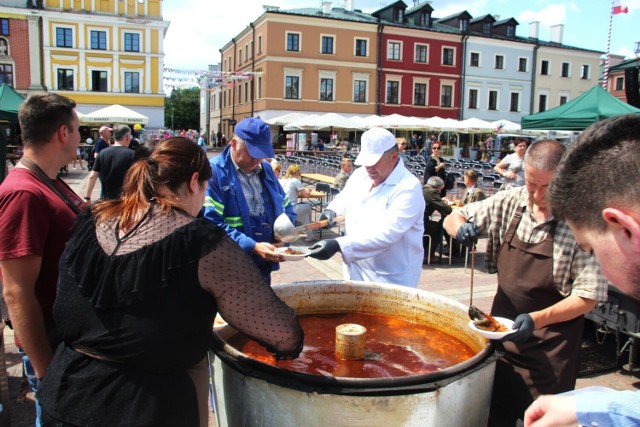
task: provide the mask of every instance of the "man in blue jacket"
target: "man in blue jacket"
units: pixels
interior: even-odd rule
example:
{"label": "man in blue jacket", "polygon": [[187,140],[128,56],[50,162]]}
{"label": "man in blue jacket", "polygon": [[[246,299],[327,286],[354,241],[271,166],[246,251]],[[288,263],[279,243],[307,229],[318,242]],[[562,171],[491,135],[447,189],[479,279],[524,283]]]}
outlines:
{"label": "man in blue jacket", "polygon": [[279,269],[279,262],[284,260],[283,256],[275,252],[277,244],[273,230],[275,219],[284,212],[294,224],[296,215],[292,205],[276,178],[270,164],[263,159],[275,157],[268,125],[259,118],[251,117],[239,122],[235,128],[234,134],[229,144],[221,154],[211,160],[213,174],[208,184],[203,211],[205,217],[226,230],[227,234],[251,257],[270,283],[270,272]]}

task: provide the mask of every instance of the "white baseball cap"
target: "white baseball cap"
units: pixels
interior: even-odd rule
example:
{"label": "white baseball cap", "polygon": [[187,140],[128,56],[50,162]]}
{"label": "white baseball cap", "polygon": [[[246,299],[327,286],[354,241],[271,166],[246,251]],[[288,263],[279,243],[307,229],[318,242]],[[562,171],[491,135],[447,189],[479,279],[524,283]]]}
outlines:
{"label": "white baseball cap", "polygon": [[362,134],[361,141],[361,149],[354,163],[357,165],[366,166],[371,166],[375,165],[386,151],[396,145],[396,140],[394,135],[386,129],[380,127],[376,127],[368,130]]}

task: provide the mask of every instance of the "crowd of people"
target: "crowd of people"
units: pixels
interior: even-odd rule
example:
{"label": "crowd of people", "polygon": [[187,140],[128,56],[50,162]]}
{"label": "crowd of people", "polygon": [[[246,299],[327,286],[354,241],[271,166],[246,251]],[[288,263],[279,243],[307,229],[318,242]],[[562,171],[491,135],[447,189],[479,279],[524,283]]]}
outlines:
{"label": "crowd of people", "polygon": [[[58,94],[36,94],[29,97],[18,111],[24,146],[24,156],[0,186],[0,269],[4,296],[19,347],[25,351],[25,368],[35,371],[38,420],[44,425],[116,425],[124,419],[131,425],[207,425],[208,376],[206,358],[214,315],[219,312],[230,325],[261,343],[278,358],[296,358],[305,338],[294,311],[280,300],[270,287],[272,274],[284,259],[272,225],[283,214],[293,223],[311,223],[310,189],[302,185],[300,165],[290,164],[285,172],[274,154],[269,127],[262,119],[250,117],[238,122],[223,152],[208,160],[205,142],[177,136],[145,142],[134,152],[128,148],[132,130],[127,126],[101,127],[84,202],[58,176],[59,169],[76,158],[81,137],[74,101]],[[333,185],[338,191],[317,217],[332,226],[338,217],[344,217],[344,234],[317,241],[309,232],[310,256],[323,261],[341,253],[345,279],[417,287],[429,241],[432,249],[442,240],[472,248],[480,238],[487,238],[486,269],[497,274],[498,289],[490,313],[515,320],[513,332],[497,343],[504,355],[497,363],[489,419],[490,426],[605,425],[637,425],[640,421],[640,393],[574,389],[585,313],[607,298],[607,279],[633,297],[640,300],[640,242],[640,189],[619,170],[639,171],[640,117],[629,115],[603,121],[586,130],[570,150],[555,140],[516,141],[514,154],[497,163],[494,170],[505,178],[505,188],[488,198],[478,185],[478,172],[470,168],[463,173],[465,191],[460,199],[447,198],[445,164],[439,140],[415,134],[409,141],[379,127],[363,132],[357,158],[344,157]],[[423,181],[406,168],[403,157],[426,152]],[[91,201],[91,194],[97,178],[103,186],[100,200]]]}
{"label": "crowd of people", "polygon": [[[216,311],[236,328],[259,342],[280,358],[297,357],[303,346],[303,333],[294,311],[279,299],[268,284],[271,266],[248,250],[248,238],[239,238],[240,232],[221,227],[201,212],[211,198],[210,181],[232,179],[238,190],[232,197],[250,194],[240,204],[258,200],[251,196],[260,164],[254,157],[267,158],[263,123],[252,121],[237,126],[236,135],[219,163],[211,162],[194,141],[179,137],[150,141],[139,147],[126,174],[120,196],[86,204],[58,176],[59,169],[73,160],[80,142],[79,122],[72,99],[50,93],[31,95],[18,110],[25,150],[23,157],[0,186],[0,269],[5,299],[19,348],[25,351],[25,369],[35,373],[37,425],[145,425],[208,425],[208,372],[206,358]],[[251,213],[272,209],[277,198],[284,211],[284,194],[271,172],[270,188],[276,189],[273,199],[265,199],[262,208],[252,206]],[[250,216],[246,232],[256,235],[265,228]],[[261,254],[272,253],[281,261],[266,237],[260,236]],[[98,151],[97,163],[112,150],[126,147],[114,146]],[[240,216],[233,225],[242,228]]]}

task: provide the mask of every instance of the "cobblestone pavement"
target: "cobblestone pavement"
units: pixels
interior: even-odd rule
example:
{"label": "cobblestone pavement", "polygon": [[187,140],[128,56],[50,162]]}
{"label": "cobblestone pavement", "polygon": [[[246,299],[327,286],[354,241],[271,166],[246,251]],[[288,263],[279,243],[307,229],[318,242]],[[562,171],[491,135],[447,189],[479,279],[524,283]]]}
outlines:
{"label": "cobblestone pavement", "polygon": [[[434,292],[461,302],[466,305],[469,301],[470,269],[465,267],[464,258],[454,258],[452,264],[445,258],[442,263],[434,263],[423,266],[418,289]],[[12,426],[32,426],[34,421],[33,393],[24,393],[21,378],[20,356],[13,345],[13,332],[5,328],[4,340],[6,347],[6,361],[9,380],[10,402],[4,413],[9,412]],[[295,281],[342,280],[342,259],[338,253],[331,260],[323,261],[307,258],[299,262],[284,262],[281,266],[281,270],[273,274],[273,283],[286,283]],[[496,289],[497,279],[495,275],[488,274],[483,265],[485,242],[479,241],[475,263],[473,304],[484,310],[489,310]],[[578,378],[578,388],[596,385],[609,387],[620,390],[640,390],[640,374],[628,372],[622,369],[614,369]],[[81,197],[85,195],[87,170],[74,170],[69,166],[69,173],[64,178]],[[99,197],[99,182],[92,196],[93,201]],[[297,244],[301,246],[310,245],[302,238]],[[216,426],[215,420],[212,416],[209,426]],[[335,234],[324,232],[326,237],[335,236]],[[621,357],[628,357],[627,351]]]}

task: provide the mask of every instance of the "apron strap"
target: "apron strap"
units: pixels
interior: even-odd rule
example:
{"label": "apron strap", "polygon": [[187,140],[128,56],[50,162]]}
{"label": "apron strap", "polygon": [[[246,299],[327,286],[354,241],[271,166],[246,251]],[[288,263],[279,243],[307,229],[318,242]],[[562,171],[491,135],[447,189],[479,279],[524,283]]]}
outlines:
{"label": "apron strap", "polygon": [[36,163],[29,159],[23,157],[20,161],[23,165],[29,169],[37,178],[57,195],[76,215],[80,213],[81,209],[66,195],[61,192],[52,182],[52,181]]}

